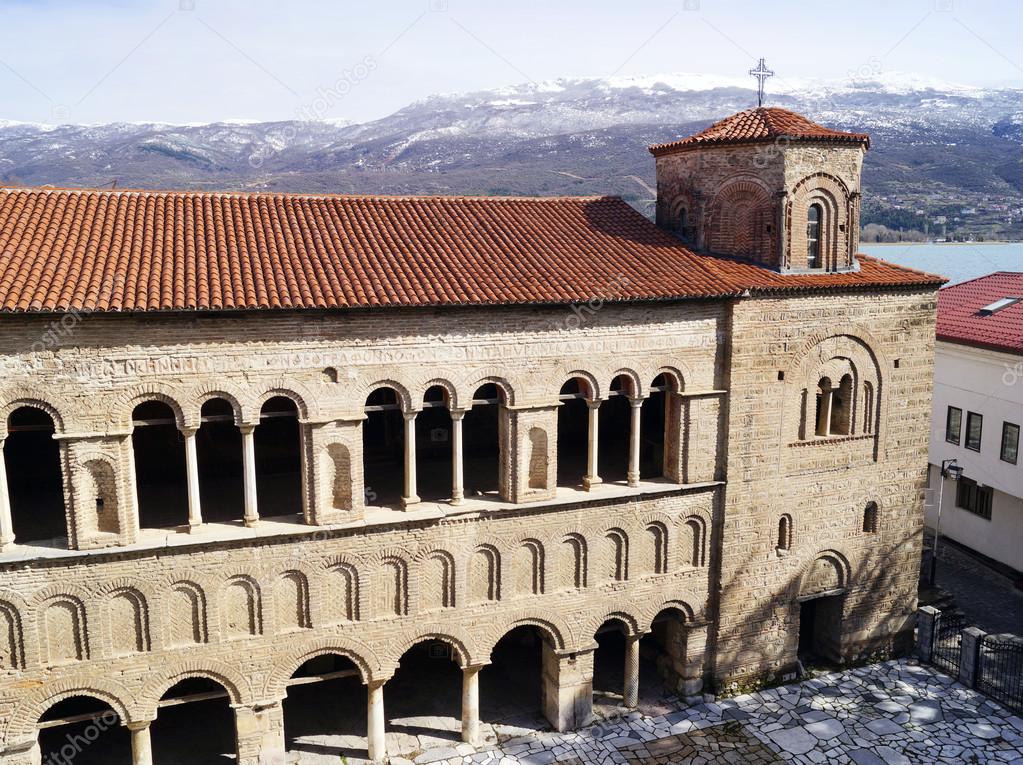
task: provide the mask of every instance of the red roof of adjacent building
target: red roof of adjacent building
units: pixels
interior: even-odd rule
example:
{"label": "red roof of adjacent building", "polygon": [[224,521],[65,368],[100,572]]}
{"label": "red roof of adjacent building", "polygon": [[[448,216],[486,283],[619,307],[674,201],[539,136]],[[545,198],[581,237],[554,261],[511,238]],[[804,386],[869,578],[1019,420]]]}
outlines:
{"label": "red roof of adjacent building", "polygon": [[715,123],[701,132],[681,140],[648,147],[651,153],[658,156],[678,150],[688,149],[706,145],[764,143],[784,138],[796,141],[807,140],[846,143],[859,143],[869,148],[869,134],[844,132],[822,126],[801,115],[784,109],[772,107],[760,107],[737,113]]}
{"label": "red roof of adjacent building", "polygon": [[[938,301],[937,336],[939,340],[998,350],[1023,355],[1023,272],[998,272],[990,275],[944,288],[939,292]],[[1020,301],[989,313],[981,310],[1005,298],[1020,297]]]}
{"label": "red roof of adjacent building", "polygon": [[862,256],[860,272],[784,275],[746,263],[696,254],[616,197],[546,198],[397,197],[48,189],[0,189],[0,312],[304,309],[382,306],[565,303],[593,300],[646,300],[736,296],[746,291],[787,292],[814,289],[938,285],[940,278]]}

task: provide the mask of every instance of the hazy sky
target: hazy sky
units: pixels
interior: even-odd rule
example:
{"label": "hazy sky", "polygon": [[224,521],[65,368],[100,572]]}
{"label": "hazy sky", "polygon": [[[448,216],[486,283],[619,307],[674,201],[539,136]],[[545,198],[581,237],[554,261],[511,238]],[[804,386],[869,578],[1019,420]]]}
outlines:
{"label": "hazy sky", "polygon": [[299,115],[358,120],[378,118],[431,93],[466,91],[561,77],[692,72],[741,76],[762,55],[780,76],[842,78],[870,71],[910,71],[965,84],[1023,86],[1022,4],[1013,0],[817,0],[631,0],[559,0],[381,0],[355,2],[303,0],[0,0],[0,119],[51,122],[155,121],[197,122],[227,119],[290,119]]}

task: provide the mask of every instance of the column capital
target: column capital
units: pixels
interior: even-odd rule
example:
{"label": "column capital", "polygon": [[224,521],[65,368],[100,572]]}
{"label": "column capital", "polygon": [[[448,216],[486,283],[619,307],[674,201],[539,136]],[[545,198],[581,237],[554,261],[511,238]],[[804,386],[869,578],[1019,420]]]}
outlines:
{"label": "column capital", "polygon": [[259,423],[239,423],[237,426],[243,435],[249,435],[253,433],[258,424]]}
{"label": "column capital", "polygon": [[199,426],[188,424],[179,426],[178,430],[183,436],[188,437],[194,437],[197,433],[199,429]]}
{"label": "column capital", "polygon": [[598,409],[603,402],[604,399],[596,398],[594,399],[586,399],[586,404],[589,409]]}
{"label": "column capital", "polygon": [[459,409],[453,408],[448,411],[452,420],[459,420],[463,419],[466,414],[468,410],[466,409]]}
{"label": "column capital", "polygon": [[637,396],[629,396],[627,397],[631,406],[635,408],[641,407],[643,403],[647,398],[646,396],[635,395]]}
{"label": "column capital", "polygon": [[417,410],[413,409],[415,410],[403,411],[401,412],[403,419],[407,421],[415,420],[417,416],[421,410]]}
{"label": "column capital", "polygon": [[136,732],[148,729],[155,720],[155,719],[136,720],[125,723],[125,727],[132,732]]}

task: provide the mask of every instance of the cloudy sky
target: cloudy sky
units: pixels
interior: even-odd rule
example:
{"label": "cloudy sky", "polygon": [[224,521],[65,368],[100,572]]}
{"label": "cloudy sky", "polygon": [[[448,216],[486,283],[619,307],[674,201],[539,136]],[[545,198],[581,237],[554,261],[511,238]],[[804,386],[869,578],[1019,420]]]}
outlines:
{"label": "cloudy sky", "polygon": [[758,56],[765,56],[780,77],[841,79],[873,72],[909,71],[956,83],[1023,87],[1023,52],[1017,36],[1023,25],[1023,3],[989,0],[859,0],[848,2],[781,0],[357,0],[0,0],[0,119],[47,122],[272,120],[311,116],[361,121],[380,117],[429,94],[468,91],[567,77],[691,72],[732,76],[744,74]]}

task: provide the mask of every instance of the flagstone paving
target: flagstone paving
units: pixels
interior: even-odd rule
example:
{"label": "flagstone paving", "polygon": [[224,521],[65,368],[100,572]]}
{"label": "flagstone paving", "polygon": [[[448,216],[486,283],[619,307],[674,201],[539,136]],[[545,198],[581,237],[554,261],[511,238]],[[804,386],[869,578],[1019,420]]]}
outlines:
{"label": "flagstone paving", "polygon": [[498,747],[477,751],[462,743],[408,754],[411,759],[391,758],[392,765],[446,762],[452,765],[591,765],[728,765],[785,763],[879,765],[909,765],[917,763],[1009,763],[1023,765],[1023,720],[1004,708],[927,667],[903,659],[862,668],[826,674],[804,682],[729,699],[690,706],[667,700],[676,711],[648,716],[639,711],[603,720],[584,730],[568,734],[537,732],[505,741]]}

